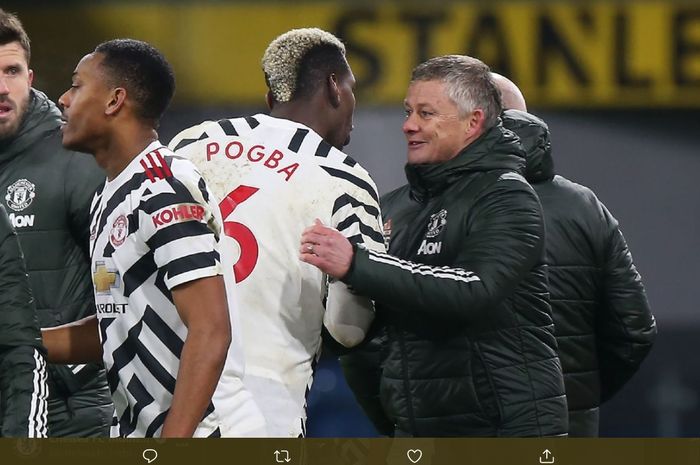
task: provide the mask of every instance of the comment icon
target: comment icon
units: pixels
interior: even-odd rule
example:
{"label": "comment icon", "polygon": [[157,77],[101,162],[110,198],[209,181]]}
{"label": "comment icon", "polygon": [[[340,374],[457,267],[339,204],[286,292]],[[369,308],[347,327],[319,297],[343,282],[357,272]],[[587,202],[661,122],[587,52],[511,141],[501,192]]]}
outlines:
{"label": "comment icon", "polygon": [[143,451],[142,456],[145,461],[149,464],[150,464],[156,460],[158,456],[157,450],[148,448]]}

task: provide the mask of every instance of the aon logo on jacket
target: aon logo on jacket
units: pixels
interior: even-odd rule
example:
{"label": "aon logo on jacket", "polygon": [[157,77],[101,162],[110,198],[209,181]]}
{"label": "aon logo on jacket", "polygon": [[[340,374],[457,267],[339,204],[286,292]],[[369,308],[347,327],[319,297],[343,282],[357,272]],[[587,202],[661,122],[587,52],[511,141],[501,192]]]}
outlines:
{"label": "aon logo on jacket", "polygon": [[[438,212],[430,216],[427,227],[427,230],[425,235],[426,239],[423,240],[418,250],[417,255],[432,255],[441,253],[442,242],[434,240],[443,230],[447,223],[447,210],[443,209]],[[428,241],[428,239],[433,239],[433,241]]]}
{"label": "aon logo on jacket", "polygon": [[35,215],[18,215],[14,213],[10,213],[9,216],[10,221],[15,229],[19,228],[28,227],[34,226]]}
{"label": "aon logo on jacket", "polygon": [[442,245],[442,242],[428,242],[425,238],[421,244],[418,250],[417,255],[431,255],[440,253]]}

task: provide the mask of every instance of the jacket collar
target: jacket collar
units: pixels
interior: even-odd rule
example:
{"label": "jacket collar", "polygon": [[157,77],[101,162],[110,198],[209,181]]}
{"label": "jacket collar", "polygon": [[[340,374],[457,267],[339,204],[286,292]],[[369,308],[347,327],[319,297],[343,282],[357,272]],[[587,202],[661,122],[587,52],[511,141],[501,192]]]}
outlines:
{"label": "jacket collar", "polygon": [[502,114],[503,125],[517,135],[526,154],[526,164],[525,177],[529,182],[534,183],[551,180],[554,176],[554,166],[552,156],[550,133],[547,124],[539,118],[529,113],[516,110],[507,110]]}
{"label": "jacket collar", "polygon": [[487,171],[497,169],[509,170],[522,173],[525,166],[524,153],[515,135],[504,128],[499,120],[498,124],[487,131],[471,144],[464,148],[456,157],[443,163],[429,164],[406,164],[405,170],[412,196],[419,201],[439,194],[455,181],[460,179],[469,172]]}

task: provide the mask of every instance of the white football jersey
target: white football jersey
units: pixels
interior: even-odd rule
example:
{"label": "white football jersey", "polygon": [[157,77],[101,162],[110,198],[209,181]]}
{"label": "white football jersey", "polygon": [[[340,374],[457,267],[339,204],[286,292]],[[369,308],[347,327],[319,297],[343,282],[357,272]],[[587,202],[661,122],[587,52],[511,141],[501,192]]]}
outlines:
{"label": "white football jersey", "polygon": [[[125,437],[158,437],[171,404],[179,369],[181,352],[187,336],[187,329],[174,305],[171,290],[175,286],[201,278],[222,274],[218,248],[221,224],[216,201],[210,194],[204,181],[191,162],[176,156],[158,142],[153,142],[116,177],[98,190],[92,202],[90,247],[97,314],[104,361],[115,408],[112,436]],[[212,401],[194,434],[199,437],[260,435],[265,421],[242,382],[243,358],[234,295],[229,291],[233,337],[226,364]]]}
{"label": "white football jersey", "polygon": [[206,180],[215,197],[219,198],[226,236],[222,241],[222,263],[233,263],[241,312],[246,369],[245,381],[266,417],[268,431],[272,436],[295,437],[305,435],[306,399],[321,346],[321,332],[324,320],[331,334],[348,330],[347,337],[356,343],[361,340],[373,316],[372,301],[354,295],[340,282],[329,284],[319,269],[299,261],[301,233],[317,219],[339,230],[354,243],[361,243],[374,250],[384,251],[380,214],[376,186],[366,171],[347,155],[334,148],[308,127],[291,121],[259,114],[249,117],[206,122],[183,131],[171,141],[170,148],[193,161]]}

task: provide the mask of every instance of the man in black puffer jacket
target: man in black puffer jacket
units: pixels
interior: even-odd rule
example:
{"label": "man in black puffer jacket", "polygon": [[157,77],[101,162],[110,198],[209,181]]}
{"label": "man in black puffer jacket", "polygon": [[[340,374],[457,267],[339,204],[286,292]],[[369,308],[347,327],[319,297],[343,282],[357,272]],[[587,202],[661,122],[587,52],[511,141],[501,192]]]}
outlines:
{"label": "man in black puffer jacket", "polygon": [[0,204],[0,437],[25,437],[38,438],[47,436],[47,396],[45,350],[43,346],[36,316],[33,298],[29,287],[22,253],[16,236],[4,207]]}
{"label": "man in black puffer jacket", "polygon": [[[0,177],[0,198],[4,202],[24,252],[30,285],[35,298],[38,321],[41,327],[51,327],[75,321],[95,312],[88,251],[89,225],[89,206],[97,186],[104,182],[105,176],[90,155],[64,150],[61,141],[61,114],[57,107],[41,92],[31,88],[33,74],[29,68],[30,54],[29,40],[20,22],[15,16],[0,9]],[[95,437],[108,435],[113,413],[111,398],[103,367],[96,365],[63,365],[49,364],[49,436],[68,436]]]}
{"label": "man in black puffer jacket", "polygon": [[405,102],[407,118],[403,128],[408,141],[408,164],[406,168],[409,184],[386,195],[381,202],[390,254],[376,253],[360,247],[354,249],[337,231],[316,223],[302,235],[301,259],[350,284],[355,290],[376,300],[378,318],[384,323],[386,333],[380,373],[380,399],[385,416],[394,427],[394,436],[538,436],[565,435],[568,429],[563,380],[557,354],[543,262],[544,229],[541,207],[534,191],[521,175],[525,161],[517,137],[503,128],[498,117],[501,111],[500,98],[486,65],[474,58],[456,55],[433,58],[415,68]]}
{"label": "man in black puffer jacket", "polygon": [[[517,134],[527,154],[526,177],[538,194],[545,214],[546,244],[546,262],[548,266],[550,296],[560,357],[563,367],[569,411],[570,436],[598,436],[599,405],[613,396],[637,370],[651,348],[656,334],[656,325],[647,300],[641,277],[634,266],[630,252],[616,220],[590,189],[553,173],[549,129],[542,120],[524,111],[506,110],[502,117],[504,126]],[[504,97],[504,104],[511,106],[521,106],[510,102]]]}

